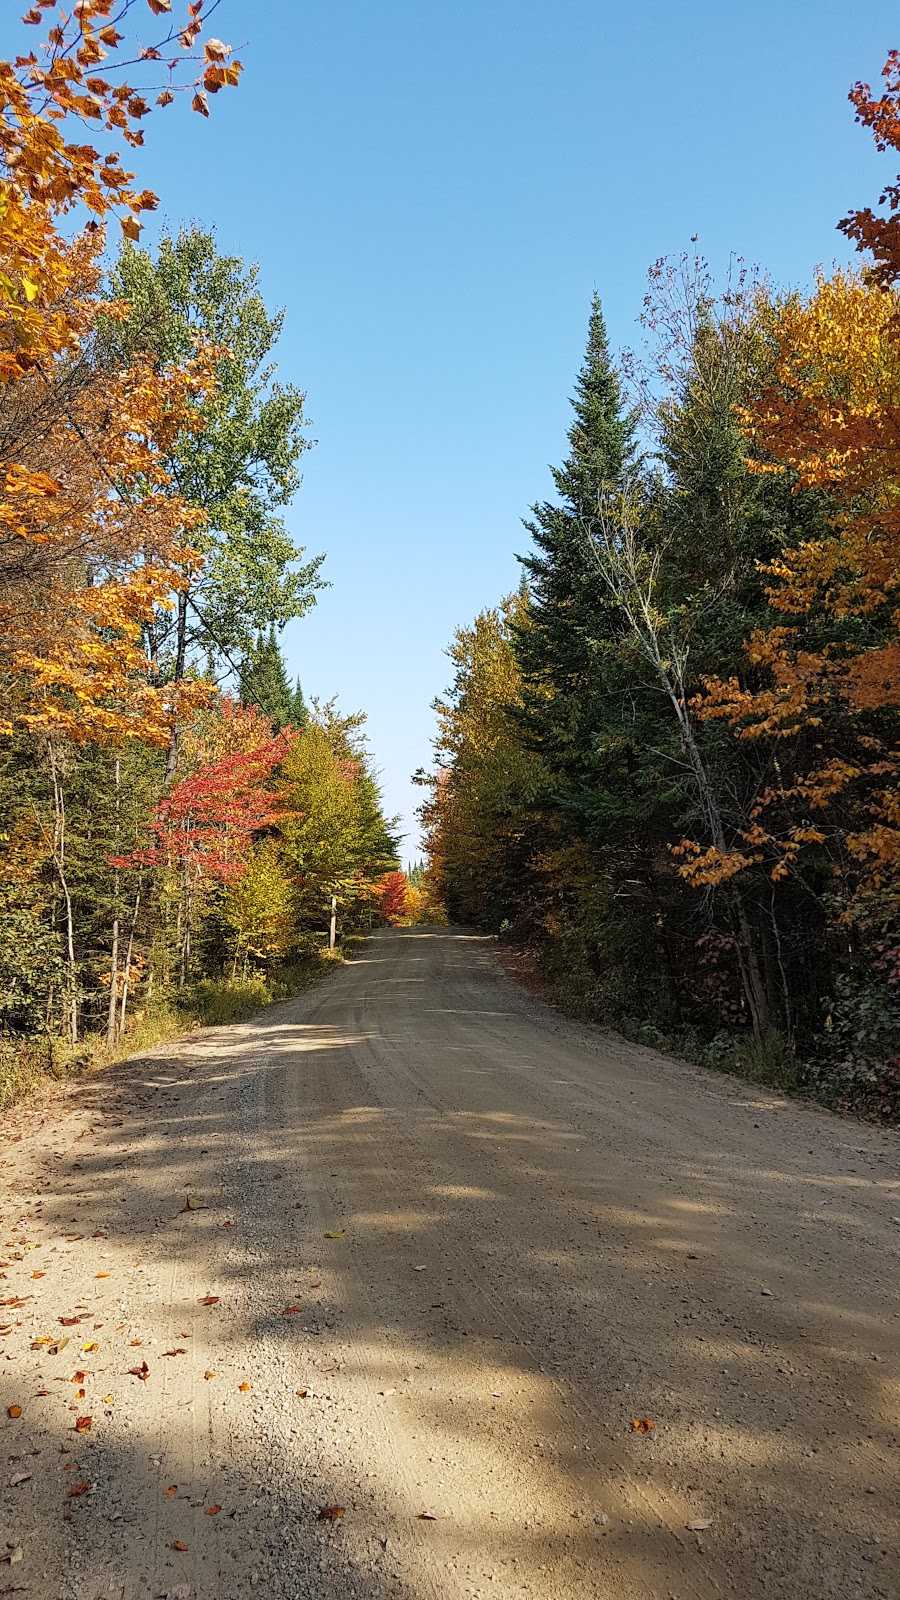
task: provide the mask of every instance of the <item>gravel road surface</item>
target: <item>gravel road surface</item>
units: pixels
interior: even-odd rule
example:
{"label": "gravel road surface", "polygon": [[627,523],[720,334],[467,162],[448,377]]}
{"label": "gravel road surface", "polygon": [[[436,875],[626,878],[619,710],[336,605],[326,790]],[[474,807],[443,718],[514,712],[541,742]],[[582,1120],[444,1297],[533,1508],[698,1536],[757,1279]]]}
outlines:
{"label": "gravel road surface", "polygon": [[0,1592],[44,1600],[377,1600],[714,1600],[898,1600],[898,1346],[896,1320],[900,1195],[897,1137],[696,1069],[559,1018],[501,973],[491,940],[438,929],[381,933],[319,989],[235,1027],[206,1030],[19,1109],[5,1124],[0,1172],[0,1427]]}

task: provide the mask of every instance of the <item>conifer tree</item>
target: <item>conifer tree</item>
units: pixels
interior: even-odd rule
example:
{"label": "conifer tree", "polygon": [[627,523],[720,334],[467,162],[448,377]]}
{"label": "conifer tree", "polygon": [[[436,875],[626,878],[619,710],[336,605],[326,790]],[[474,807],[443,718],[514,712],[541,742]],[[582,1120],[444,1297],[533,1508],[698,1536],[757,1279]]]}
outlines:
{"label": "conifer tree", "polygon": [[530,598],[526,619],[515,631],[516,652],[526,681],[524,717],[528,734],[563,793],[587,781],[595,722],[594,707],[598,686],[598,651],[603,632],[605,600],[590,542],[603,493],[621,487],[635,464],[636,414],[626,409],[617,372],[612,364],[600,299],[595,293],[592,301],[586,351],[571,403],[576,414],[568,433],[570,452],[563,466],[552,471],[560,503],[538,503],[526,525],[537,551],[520,559],[526,572]]}
{"label": "conifer tree", "polygon": [[267,636],[260,631],[253,651],[243,659],[240,676],[240,696],[244,704],[256,705],[272,722],[277,732],[288,724],[301,725],[305,720],[305,708],[301,693],[298,698],[304,714],[298,721],[296,713],[299,682],[295,691],[291,689],[273,623]]}

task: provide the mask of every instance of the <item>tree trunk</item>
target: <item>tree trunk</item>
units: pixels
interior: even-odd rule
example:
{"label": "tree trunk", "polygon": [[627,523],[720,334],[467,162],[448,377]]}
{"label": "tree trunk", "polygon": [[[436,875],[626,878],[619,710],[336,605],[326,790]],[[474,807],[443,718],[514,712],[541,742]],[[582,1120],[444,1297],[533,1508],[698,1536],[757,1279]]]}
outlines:
{"label": "tree trunk", "polygon": [[[177,598],[176,649],[173,680],[176,684],[184,677],[186,657],[187,615],[187,594],[185,590],[180,590]],[[166,777],[170,782],[176,771],[178,747],[178,730],[176,721],[173,716],[167,760]]]}
{"label": "tree trunk", "polygon": [[[116,1043],[116,1030],[118,974],[120,873],[117,867],[114,874],[114,914],[112,934],[110,989],[107,1024],[107,1043],[110,1048]],[[115,846],[117,855],[120,843],[119,811],[120,789],[120,760],[115,758]]]}
{"label": "tree trunk", "polygon": [[125,1032],[127,1004],[130,984],[130,976],[133,946],[141,894],[138,888],[129,933],[129,937],[123,975],[123,985],[120,1008],[119,1023],[119,1036],[123,1037]]}
{"label": "tree trunk", "polygon": [[53,857],[64,899],[68,974],[68,994],[66,999],[67,1029],[70,1042],[74,1045],[78,1039],[77,969],[75,954],[72,900],[65,872],[66,820],[64,797],[53,745],[48,741],[48,752],[53,787],[54,825]]}

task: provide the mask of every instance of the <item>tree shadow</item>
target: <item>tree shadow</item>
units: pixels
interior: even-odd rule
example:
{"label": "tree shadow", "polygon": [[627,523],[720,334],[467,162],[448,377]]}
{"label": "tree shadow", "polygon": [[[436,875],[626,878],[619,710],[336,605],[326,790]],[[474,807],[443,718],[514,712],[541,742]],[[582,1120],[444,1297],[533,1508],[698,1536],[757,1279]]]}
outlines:
{"label": "tree shadow", "polygon": [[[322,996],[285,1004],[238,1028],[211,1030],[121,1068],[81,1093],[79,1115],[94,1114],[70,1153],[37,1150],[43,1226],[57,1238],[98,1233],[127,1329],[191,1321],[195,1367],[212,1350],[230,1385],[225,1399],[201,1378],[184,1419],[153,1399],[153,1426],[118,1430],[116,1412],[80,1447],[100,1488],[74,1502],[59,1536],[74,1600],[131,1590],[149,1574],[135,1534],[153,1500],[152,1530],[174,1527],[161,1478],[208,1490],[225,1508],[203,1526],[203,1560],[190,1548],[203,1507],[172,1497],[190,1532],[183,1560],[157,1532],[160,1594],[184,1576],[195,1596],[236,1600],[253,1570],[261,1593],[277,1596],[527,1594],[540,1600],[731,1593],[791,1600],[888,1600],[900,1590],[896,1534],[896,1289],[883,1267],[896,1253],[897,1178],[891,1139],[620,1044],[610,1060],[602,1033],[568,1029],[499,979],[479,937],[413,929],[377,939]],[[60,1528],[57,1479],[32,1493],[34,1523]],[[59,1447],[58,1406],[43,1424],[30,1400],[27,1423],[44,1456]],[[238,1369],[268,1374],[271,1392],[239,1408]],[[23,1368],[0,1367],[2,1405],[18,1404]],[[198,1414],[211,1466],[198,1485]],[[348,1508],[336,1525],[315,1520],[325,1502]],[[8,1528],[22,1490],[4,1490]],[[39,1359],[45,1376],[69,1354]]]}

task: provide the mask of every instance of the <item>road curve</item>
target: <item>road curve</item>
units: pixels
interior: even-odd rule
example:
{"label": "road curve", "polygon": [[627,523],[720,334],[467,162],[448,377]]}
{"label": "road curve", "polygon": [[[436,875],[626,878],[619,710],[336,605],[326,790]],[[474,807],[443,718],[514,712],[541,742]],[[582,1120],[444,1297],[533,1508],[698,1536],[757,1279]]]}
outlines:
{"label": "road curve", "polygon": [[[560,1018],[514,986],[498,968],[490,939],[440,928],[382,932],[319,990],[241,1025],[180,1040],[62,1100],[22,1111],[3,1153],[7,1295],[18,1296],[0,1375],[9,1480],[2,1490],[11,1579],[36,1600],[239,1600],[255,1592],[275,1600],[513,1600],[895,1600],[899,1593],[897,1295],[900,1201],[897,1137],[661,1057]],[[82,1318],[68,1351],[37,1343]],[[72,1437],[79,1406],[90,1407],[90,1429]]]}

